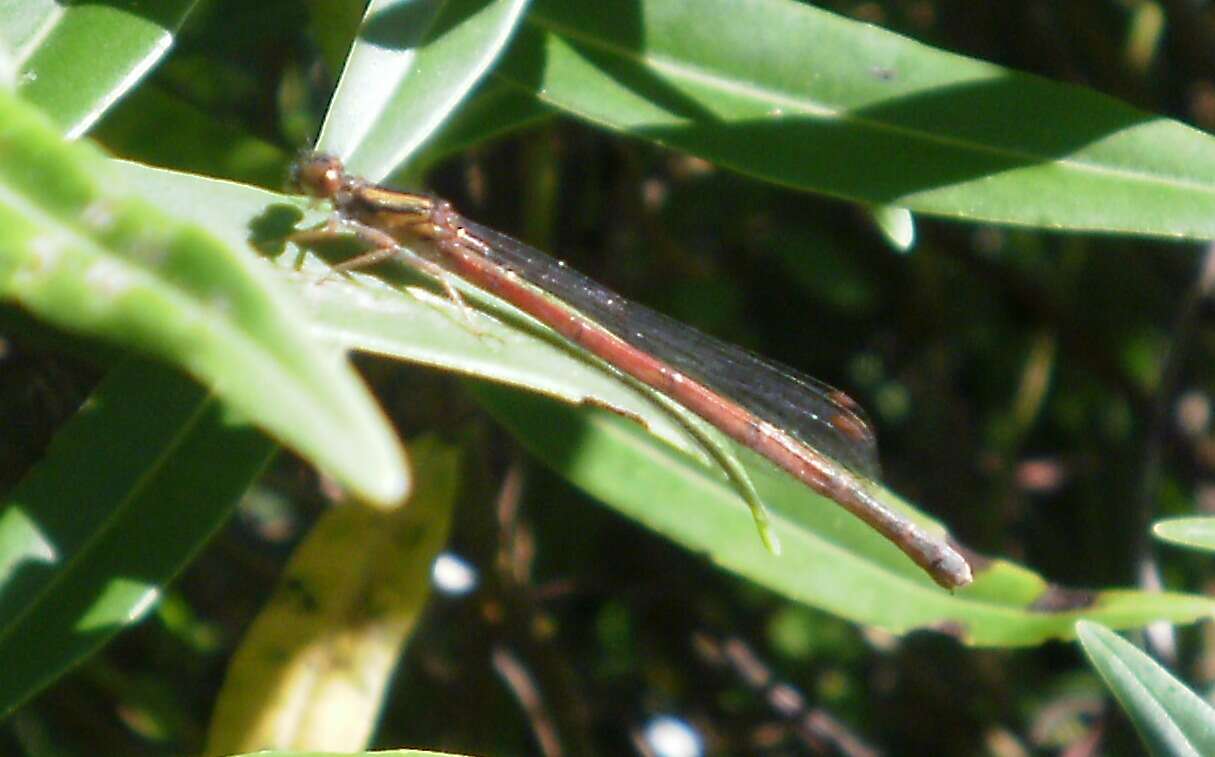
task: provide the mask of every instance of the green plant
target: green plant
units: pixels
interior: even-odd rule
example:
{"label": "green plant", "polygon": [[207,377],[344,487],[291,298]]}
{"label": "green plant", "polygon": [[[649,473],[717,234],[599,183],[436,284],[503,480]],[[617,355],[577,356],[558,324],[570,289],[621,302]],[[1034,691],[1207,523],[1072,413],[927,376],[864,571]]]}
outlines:
{"label": "green plant", "polygon": [[[471,329],[454,306],[397,272],[318,284],[327,266],[282,241],[292,229],[324,222],[324,211],[273,189],[291,155],[194,109],[170,92],[191,77],[188,59],[153,87],[140,83],[194,5],[186,1],[145,9],[89,4],[53,10],[33,4],[0,12],[15,59],[16,95],[0,93],[0,291],[24,316],[120,349],[100,357],[109,372],[86,406],[10,493],[0,519],[0,670],[0,710],[10,711],[147,611],[170,580],[209,538],[281,443],[366,500],[390,507],[409,489],[408,468],[394,434],[343,355],[357,349],[473,376],[470,393],[537,457],[600,501],[695,553],[781,596],[893,633],[935,628],[976,646],[1028,646],[1070,636],[1079,617],[1126,629],[1157,620],[1188,622],[1211,615],[1213,603],[1201,595],[1125,591],[1073,592],[1009,561],[977,561],[975,585],[951,594],[937,588],[893,548],[795,483],[736,452],[774,517],[784,552],[778,559],[761,548],[739,493],[661,406],[493,298],[467,291],[477,310]],[[1215,226],[1215,142],[1201,132],[1095,93],[930,48],[885,31],[789,1],[581,3],[464,0],[450,3],[373,2],[362,19],[347,8],[313,3],[314,36],[333,64],[347,60],[318,140],[360,175],[407,180],[487,140],[567,114],[601,130],[684,152],[760,182],[862,202],[891,230],[917,214],[1024,227],[1206,240]],[[108,159],[90,145],[64,141],[95,126],[102,146],[171,168]],[[142,131],[160,118],[198,130],[150,139]],[[546,199],[540,182],[525,201],[543,224]],[[301,100],[301,76],[283,79],[280,98]],[[749,202],[737,185],[724,204]]]}

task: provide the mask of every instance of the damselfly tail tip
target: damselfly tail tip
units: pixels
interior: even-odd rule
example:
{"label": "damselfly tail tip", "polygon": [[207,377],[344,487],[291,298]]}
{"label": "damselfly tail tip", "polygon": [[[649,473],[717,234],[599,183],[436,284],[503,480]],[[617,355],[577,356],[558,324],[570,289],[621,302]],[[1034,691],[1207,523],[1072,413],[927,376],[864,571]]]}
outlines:
{"label": "damselfly tail tip", "polygon": [[973,575],[970,564],[962,555],[952,549],[949,549],[939,557],[929,572],[937,584],[950,591],[964,587],[973,582]]}

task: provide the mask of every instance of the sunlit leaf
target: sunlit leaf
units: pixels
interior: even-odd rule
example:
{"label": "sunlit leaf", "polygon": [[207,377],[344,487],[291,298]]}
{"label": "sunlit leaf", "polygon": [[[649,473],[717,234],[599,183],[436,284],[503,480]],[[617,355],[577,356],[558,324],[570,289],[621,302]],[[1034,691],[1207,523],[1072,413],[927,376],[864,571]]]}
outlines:
{"label": "sunlit leaf", "polygon": [[560,0],[536,0],[517,39],[494,72],[551,107],[607,128],[695,154],[720,165],[767,181],[876,205],[897,205],[914,211],[963,219],[1064,229],[1117,231],[1207,239],[1215,234],[1215,140],[1191,127],[1140,111],[1104,95],[929,47],[905,37],[796,2],[713,0],[691,3],[645,0],[635,3],[571,3]]}
{"label": "sunlit leaf", "polygon": [[19,94],[43,108],[70,138],[82,135],[124,93],[139,82],[172,45],[174,35],[197,0],[162,0],[140,3],[64,3],[35,0],[0,5],[0,42],[6,42],[14,53],[14,62],[19,73]]}
{"label": "sunlit leaf", "polygon": [[[60,329],[100,338],[169,360],[209,386],[234,409],[371,500],[384,504],[395,503],[406,491],[407,479],[400,448],[373,400],[338,352],[318,347],[300,327],[294,300],[269,278],[264,262],[251,254],[247,239],[275,218],[268,201],[263,206],[264,219],[238,228],[225,244],[203,228],[173,220],[150,204],[128,196],[111,163],[87,145],[65,143],[41,114],[13,97],[0,93],[0,296]],[[287,208],[286,229],[300,215],[294,208]],[[206,201],[179,195],[181,203]]]}
{"label": "sunlit leaf", "polygon": [[1215,709],[1188,689],[1146,654],[1101,625],[1089,622],[1079,622],[1076,630],[1077,636],[1087,656],[1131,719],[1148,749],[1153,755],[1209,755],[1215,753]]}
{"label": "sunlit leaf", "polygon": [[1210,551],[1215,551],[1215,518],[1205,517],[1187,517],[1159,521],[1153,524],[1152,531],[1157,538],[1180,545],[1193,547]]}
{"label": "sunlit leaf", "polygon": [[526,0],[456,0],[447,3],[430,0],[372,0],[340,80],[316,147],[343,159],[350,170],[373,179],[383,179],[418,149],[466,96],[505,46],[526,4]]}

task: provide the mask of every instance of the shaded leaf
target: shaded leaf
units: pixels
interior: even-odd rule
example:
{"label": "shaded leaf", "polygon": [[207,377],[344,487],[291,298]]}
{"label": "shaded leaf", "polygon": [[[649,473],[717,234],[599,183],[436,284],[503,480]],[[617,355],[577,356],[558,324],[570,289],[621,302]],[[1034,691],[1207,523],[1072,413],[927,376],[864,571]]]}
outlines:
{"label": "shaded leaf", "polygon": [[265,465],[276,446],[253,428],[227,418],[220,404],[194,383],[166,367],[133,360],[113,370],[77,415],[57,434],[44,459],[8,495],[0,512],[0,667],[0,715],[9,712],[125,628],[141,620],[162,595],[163,589],[223,522],[242,493]]}
{"label": "shaded leaf", "polygon": [[[90,133],[112,155],[152,165],[172,166],[175,170],[210,175],[222,176],[226,179],[281,190],[285,185],[291,156],[279,148],[223,121],[153,84],[137,88],[109,111]],[[171,140],[162,138],[167,132],[175,136]]]}
{"label": "shaded leaf", "polygon": [[433,138],[425,142],[421,150],[410,162],[409,169],[423,171],[426,167],[444,158],[467,150],[484,142],[540,123],[552,117],[553,112],[535,98],[497,79],[488,79],[482,83],[454,113]]}

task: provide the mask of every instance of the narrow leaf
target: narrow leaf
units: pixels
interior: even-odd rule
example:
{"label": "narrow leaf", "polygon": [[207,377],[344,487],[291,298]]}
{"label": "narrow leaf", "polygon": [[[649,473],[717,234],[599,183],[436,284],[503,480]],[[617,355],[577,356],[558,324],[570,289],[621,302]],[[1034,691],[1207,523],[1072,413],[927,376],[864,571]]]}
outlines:
{"label": "narrow leaf", "polygon": [[1115,231],[1207,239],[1215,234],[1215,139],[1188,126],[1141,111],[1106,96],[932,48],[902,36],[799,3],[782,0],[705,0],[693,4],[654,0],[583,3],[536,0],[513,46],[494,72],[554,108],[602,126],[698,155],[712,162],[767,181],[876,205],[894,205],[941,216],[1059,229]]}
{"label": "narrow leaf", "polygon": [[[238,227],[226,245],[199,227],[174,221],[147,203],[129,196],[112,164],[87,145],[66,144],[40,114],[13,97],[0,93],[0,296],[59,328],[104,339],[172,361],[213,389],[235,409],[373,502],[389,505],[405,494],[407,479],[400,448],[371,397],[337,351],[315,345],[298,317],[298,305],[269,278],[264,262],[249,253],[247,238],[258,225]],[[188,194],[177,197],[183,203],[206,201]],[[262,213],[274,196],[263,195]]]}
{"label": "narrow leaf", "polygon": [[1215,518],[1207,517],[1185,517],[1163,520],[1155,523],[1152,528],[1153,534],[1158,538],[1172,543],[1215,552]]}
{"label": "narrow leaf", "polygon": [[6,38],[15,52],[22,96],[42,107],[70,139],[83,135],[112,104],[141,79],[169,49],[174,35],[197,0],[159,0],[140,3],[70,3],[40,2],[12,3],[0,8],[0,38]]}
{"label": "narrow leaf", "polygon": [[372,0],[351,51],[318,140],[317,148],[341,157],[350,170],[375,180],[384,178],[418,149],[466,96],[503,49],[528,0]]}
{"label": "narrow leaf", "polygon": [[[721,474],[615,416],[598,410],[578,410],[535,396],[482,383],[476,395],[538,457],[592,495],[631,518],[713,561],[778,593],[862,623],[901,633],[931,627],[978,646],[1017,646],[1070,637],[1075,619],[1090,618],[1121,627],[1137,627],[1159,618],[1188,623],[1215,614],[1215,601],[1199,596],[1117,590],[1085,591],[1051,585],[1034,573],[1010,563],[974,555],[975,583],[952,593],[939,589],[895,548],[834,504],[815,495],[742,449],[738,450],[772,516],[772,526],[783,548],[779,558],[767,553],[751,531],[749,512]],[[927,526],[922,516],[902,505],[905,513]],[[897,505],[888,492],[886,502]]]}
{"label": "narrow leaf", "polygon": [[174,577],[221,524],[241,494],[266,463],[276,447],[255,429],[227,418],[220,404],[194,383],[166,367],[133,360],[113,370],[78,414],[57,434],[44,459],[16,486],[0,508],[0,669],[0,715],[9,712],[125,628],[139,621],[161,596],[165,584]]}
{"label": "narrow leaf", "polygon": [[1188,689],[1147,655],[1109,630],[1096,623],[1082,621],[1077,624],[1076,635],[1090,661],[1133,722],[1149,751],[1156,755],[1215,755],[1215,709]]}

